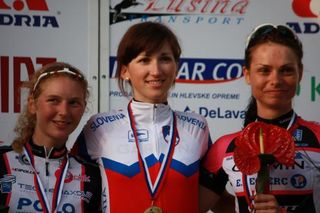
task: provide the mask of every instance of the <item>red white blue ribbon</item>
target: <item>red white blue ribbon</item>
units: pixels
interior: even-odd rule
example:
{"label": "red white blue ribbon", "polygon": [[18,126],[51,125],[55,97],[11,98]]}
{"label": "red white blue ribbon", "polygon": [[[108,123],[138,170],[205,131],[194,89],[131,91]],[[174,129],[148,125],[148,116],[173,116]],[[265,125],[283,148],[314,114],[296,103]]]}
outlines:
{"label": "red white blue ribbon", "polygon": [[174,112],[172,112],[170,130],[170,135],[171,137],[167,152],[164,157],[159,171],[155,181],[153,185],[149,171],[147,163],[145,159],[140,152],[139,143],[136,126],[134,119],[134,116],[131,107],[131,101],[128,105],[128,111],[130,122],[131,128],[134,135],[136,147],[137,147],[139,163],[140,168],[144,173],[145,178],[148,189],[151,196],[152,202],[156,199],[158,195],[161,190],[163,183],[170,166],[173,157],[174,149],[176,142],[177,132],[176,117]]}
{"label": "red white blue ribbon", "polygon": [[68,169],[69,163],[68,154],[64,159],[58,170],[59,170],[56,182],[54,188],[52,199],[52,207],[49,206],[51,206],[47,197],[45,189],[42,184],[41,180],[35,168],[34,163],[34,157],[31,150],[30,144],[27,143],[24,148],[24,155],[25,153],[27,159],[30,163],[34,173],[34,182],[36,189],[37,194],[44,213],[55,213],[60,202],[65,178],[66,178],[67,171]]}

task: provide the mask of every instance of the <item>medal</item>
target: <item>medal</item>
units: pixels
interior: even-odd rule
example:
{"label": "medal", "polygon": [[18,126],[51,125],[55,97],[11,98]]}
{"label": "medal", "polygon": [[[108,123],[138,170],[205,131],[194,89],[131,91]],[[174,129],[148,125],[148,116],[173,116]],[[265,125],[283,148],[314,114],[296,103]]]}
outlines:
{"label": "medal", "polygon": [[150,207],[143,212],[146,213],[162,213],[162,212],[161,208],[160,208],[156,206],[152,206]]}

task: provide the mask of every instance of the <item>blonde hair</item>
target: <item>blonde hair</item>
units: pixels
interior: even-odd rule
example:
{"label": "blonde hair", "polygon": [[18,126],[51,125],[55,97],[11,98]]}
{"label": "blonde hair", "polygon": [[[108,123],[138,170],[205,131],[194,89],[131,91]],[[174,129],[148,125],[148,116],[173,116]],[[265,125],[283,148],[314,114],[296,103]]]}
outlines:
{"label": "blonde hair", "polygon": [[17,136],[12,143],[12,148],[17,152],[21,152],[24,145],[26,143],[31,139],[35,129],[36,121],[36,116],[28,111],[28,103],[33,100],[35,102],[42,92],[41,85],[48,79],[55,77],[62,76],[66,76],[70,78],[75,79],[82,85],[83,91],[85,91],[85,100],[86,102],[89,96],[88,83],[85,77],[80,70],[73,66],[67,63],[61,62],[55,62],[46,65],[36,71],[29,81],[24,82],[21,86],[22,88],[26,88],[29,90],[27,103],[25,105],[23,110],[18,118],[14,131]]}

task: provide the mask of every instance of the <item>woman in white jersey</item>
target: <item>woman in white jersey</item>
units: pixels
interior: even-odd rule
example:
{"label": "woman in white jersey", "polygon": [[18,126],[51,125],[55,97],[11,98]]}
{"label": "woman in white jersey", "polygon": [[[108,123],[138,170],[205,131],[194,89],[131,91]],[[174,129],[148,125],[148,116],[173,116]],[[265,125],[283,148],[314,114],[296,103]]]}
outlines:
{"label": "woman in white jersey", "polygon": [[172,110],[167,100],[170,89],[174,84],[178,69],[178,64],[181,52],[178,40],[172,31],[166,26],[160,23],[152,22],[143,22],[131,26],[123,36],[118,47],[117,58],[117,77],[120,89],[125,95],[130,93],[124,88],[131,88],[132,96],[127,106],[124,106],[122,110],[113,110],[92,116],[84,128],[73,150],[77,150],[83,155],[87,155],[101,164],[104,170],[104,179],[107,185],[104,196],[106,197],[105,207],[112,212],[132,212],[136,213],[147,212],[186,212],[195,213],[199,211],[198,193],[199,187],[198,181],[200,161],[205,154],[211,143],[206,120],[198,114],[181,112]]}

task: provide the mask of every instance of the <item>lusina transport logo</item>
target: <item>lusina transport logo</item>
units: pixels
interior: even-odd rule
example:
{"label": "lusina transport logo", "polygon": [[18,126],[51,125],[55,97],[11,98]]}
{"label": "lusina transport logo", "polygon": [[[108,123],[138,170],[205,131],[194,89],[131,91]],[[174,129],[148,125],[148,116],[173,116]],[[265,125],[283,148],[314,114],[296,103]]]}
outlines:
{"label": "lusina transport logo", "polygon": [[[16,0],[12,1],[6,0],[0,0],[0,26],[13,26],[36,27],[49,27],[58,28],[59,26],[58,22],[55,16],[49,16],[47,13],[49,10],[48,5],[46,0]],[[42,12],[47,12],[44,16]]]}
{"label": "lusina transport logo", "polygon": [[185,24],[193,21],[190,16],[194,15],[195,21],[197,23],[206,21],[210,23],[216,23],[220,17],[221,18],[227,16],[229,21],[234,19],[237,23],[241,21],[249,4],[249,0],[225,0],[205,1],[183,0],[147,0],[149,1],[141,0],[123,0],[119,1],[110,1],[110,24],[114,24],[118,22],[127,21],[131,21],[134,19],[139,19],[146,20],[150,18],[153,20],[160,20],[167,19],[171,22],[177,22],[180,18]]}
{"label": "lusina transport logo", "polygon": [[309,18],[315,18],[320,17],[320,1],[318,0],[293,0],[292,4],[292,8],[295,14],[300,17]]}

